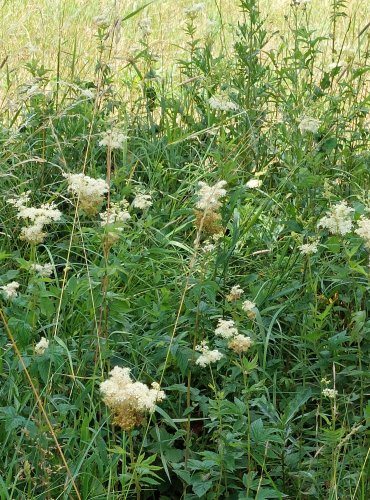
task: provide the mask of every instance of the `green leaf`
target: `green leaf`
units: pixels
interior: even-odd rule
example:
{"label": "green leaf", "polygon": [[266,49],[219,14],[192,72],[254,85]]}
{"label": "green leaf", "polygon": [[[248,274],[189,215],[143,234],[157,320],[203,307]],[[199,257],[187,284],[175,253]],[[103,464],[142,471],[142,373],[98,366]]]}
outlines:
{"label": "green leaf", "polygon": [[201,480],[194,482],[192,486],[193,490],[194,493],[200,498],[207,493],[212,486],[212,481],[204,481]]}
{"label": "green leaf", "polygon": [[260,489],[259,489],[255,497],[255,500],[280,499],[286,497],[286,495],[276,490],[271,489],[267,488],[262,488]]}
{"label": "green leaf", "polygon": [[258,420],[253,421],[250,427],[250,436],[252,440],[253,441],[257,444],[265,443],[267,439],[268,433],[266,433],[264,427],[263,422],[261,418],[257,419]]}
{"label": "green leaf", "polygon": [[155,407],[156,412],[160,414],[164,419],[165,422],[172,427],[177,430],[178,430],[178,428],[171,417],[160,407],[158,406]]}
{"label": "green leaf", "polygon": [[262,412],[264,414],[274,423],[276,424],[280,422],[280,418],[278,413],[275,408],[270,402],[266,400],[265,396],[260,397],[262,398],[258,398],[251,401],[251,405],[252,404],[258,407]]}
{"label": "green leaf", "polygon": [[185,470],[178,470],[174,469],[174,471],[178,477],[179,477],[188,485],[190,485],[192,481],[191,477],[189,472]]}
{"label": "green leaf", "polygon": [[1,251],[0,254],[0,261],[3,260],[4,260],[11,256],[13,254],[11,254]]}
{"label": "green leaf", "polygon": [[338,236],[332,236],[328,238],[326,245],[329,251],[332,253],[336,254],[340,252],[341,246],[341,242]]}
{"label": "green leaf", "polygon": [[153,3],[154,0],[151,1],[146,3],[130,13],[122,18],[121,22],[123,23],[125,21],[133,17],[139,13],[148,6],[152,3]]}
{"label": "green leaf", "polygon": [[293,400],[288,403],[287,408],[283,415],[282,420],[285,424],[289,423],[294,417],[300,409],[308,400],[312,396],[312,392],[311,388],[306,388],[302,387],[298,388],[295,396]]}

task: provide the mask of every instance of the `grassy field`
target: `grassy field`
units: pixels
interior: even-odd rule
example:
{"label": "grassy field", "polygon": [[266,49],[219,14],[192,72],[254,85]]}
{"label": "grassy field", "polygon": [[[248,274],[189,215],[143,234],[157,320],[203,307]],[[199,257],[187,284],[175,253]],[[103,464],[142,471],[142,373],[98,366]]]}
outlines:
{"label": "grassy field", "polygon": [[[17,71],[17,76],[22,77],[21,67],[34,56],[55,73],[59,64],[62,77],[68,78],[72,69],[83,78],[90,78],[93,73],[96,56],[96,16],[107,15],[112,19],[116,17],[124,17],[146,3],[135,0],[120,0],[107,2],[76,0],[50,1],[2,0],[0,25],[2,34],[0,45],[1,58],[8,57],[9,72]],[[125,22],[117,34],[113,50],[116,70],[124,65],[139,37],[138,20],[150,16],[152,33],[151,44],[159,59],[159,66],[166,70],[172,71],[175,62],[183,52],[186,39],[184,32],[184,10],[193,4],[190,0],[160,0],[151,3],[140,13]],[[235,34],[234,25],[243,19],[237,0],[206,0],[204,10],[199,17],[197,24],[197,36],[203,37],[213,29],[219,32],[219,41],[230,51]],[[260,2],[261,14],[265,21],[271,36],[270,47],[278,45],[281,35],[287,35],[292,22],[292,12],[289,0],[265,0]],[[338,18],[338,33],[348,46],[356,48],[358,44],[358,34],[370,17],[370,4],[365,0],[349,0],[346,11],[349,17]],[[330,16],[332,8],[330,0],[311,0],[306,14],[309,20],[310,28],[316,31],[318,35],[328,35],[330,28]],[[55,57],[59,47],[60,58]]]}
{"label": "grassy field", "polygon": [[289,1],[225,0],[152,2],[38,1],[2,0],[0,15],[0,180],[0,500],[112,499],[255,500],[273,499],[368,500],[370,488],[369,431],[370,417],[369,384],[370,118],[370,4],[364,0]]}

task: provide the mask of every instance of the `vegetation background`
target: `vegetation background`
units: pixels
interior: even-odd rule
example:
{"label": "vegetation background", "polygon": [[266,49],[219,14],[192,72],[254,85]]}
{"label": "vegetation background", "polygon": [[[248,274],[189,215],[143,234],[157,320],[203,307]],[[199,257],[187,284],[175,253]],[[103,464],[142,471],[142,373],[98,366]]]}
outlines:
{"label": "vegetation background", "polygon": [[[370,80],[370,3],[365,0],[286,1],[228,0],[146,2],[75,0],[48,1],[2,0],[0,4],[0,172],[1,292],[0,367],[0,499],[196,499],[369,499],[369,254]],[[166,395],[152,413],[142,412],[132,428],[118,424],[98,389],[114,366],[130,367],[132,379],[148,384],[159,382]],[[31,244],[20,237],[26,223],[10,200],[28,191],[32,208],[53,202],[64,216],[48,226],[42,242]],[[66,175],[78,173],[109,182],[109,194],[96,203],[96,213],[86,213],[68,188]],[[195,210],[199,200],[199,181],[211,186],[223,180],[227,183],[221,205],[209,213]],[[220,319],[230,320],[251,345],[237,353],[215,331]],[[98,214],[125,198],[131,219],[107,230]],[[198,346],[204,341],[223,357],[201,367]],[[347,203],[334,228],[319,222],[343,202]],[[119,134],[119,147],[107,146],[103,139],[111,128]],[[150,196],[151,205],[143,209],[134,204],[138,194]],[[51,274],[42,276],[33,265],[51,265]],[[236,284],[244,290],[241,297],[229,298]],[[15,281],[20,287],[10,296],[7,286]]]}

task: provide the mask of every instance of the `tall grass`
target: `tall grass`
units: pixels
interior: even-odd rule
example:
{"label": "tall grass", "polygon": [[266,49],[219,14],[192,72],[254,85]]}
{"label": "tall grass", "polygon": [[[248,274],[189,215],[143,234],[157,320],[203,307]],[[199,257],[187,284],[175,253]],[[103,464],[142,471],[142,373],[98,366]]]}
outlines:
{"label": "tall grass", "polygon": [[[52,3],[15,1],[1,3],[1,196],[0,463],[0,499],[46,499],[69,498],[96,499],[156,498],[167,499],[367,499],[369,490],[369,298],[369,36],[367,3],[338,0],[291,5],[287,2],[211,1],[186,14],[191,2],[152,2],[114,2],[108,10],[105,3],[76,1]],[[131,378],[148,385],[157,381],[167,396],[151,412],[138,409],[123,388],[119,404],[98,388],[115,366],[131,369]],[[42,222],[44,234],[33,245],[23,236],[32,223],[12,201],[29,190],[29,208],[51,203],[62,217]],[[68,188],[68,173],[107,181],[101,197]],[[202,202],[201,181],[211,188],[223,179],[226,191],[210,209]],[[130,218],[110,220],[121,200]],[[218,334],[222,319],[239,332]],[[106,139],[107,129],[119,134],[115,145]],[[49,265],[43,276],[35,265]],[[146,388],[128,384],[136,394]],[[10,282],[20,286],[11,294]],[[330,213],[342,210],[335,221]],[[243,292],[230,292],[238,284]]]}

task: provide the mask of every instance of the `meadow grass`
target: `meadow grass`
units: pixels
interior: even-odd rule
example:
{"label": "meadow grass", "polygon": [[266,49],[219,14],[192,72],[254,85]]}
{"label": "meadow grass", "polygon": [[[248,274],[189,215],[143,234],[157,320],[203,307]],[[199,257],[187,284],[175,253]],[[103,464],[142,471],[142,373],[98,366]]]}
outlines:
{"label": "meadow grass", "polygon": [[0,499],[157,499],[367,499],[369,495],[369,257],[370,241],[369,198],[370,132],[369,107],[370,7],[367,1],[326,0],[293,5],[282,1],[205,1],[203,6],[188,1],[143,3],[132,1],[103,2],[70,0],[55,2],[14,0],[1,2],[1,70],[0,343]]}

